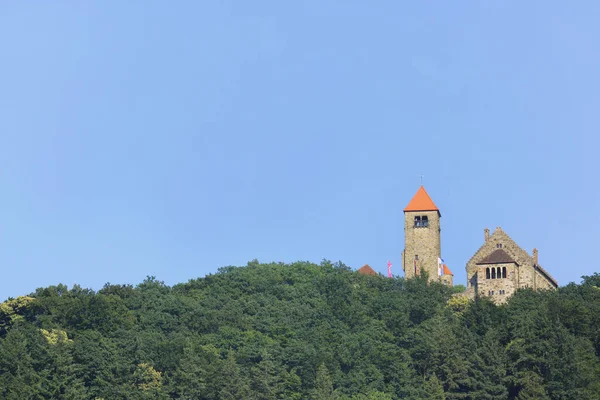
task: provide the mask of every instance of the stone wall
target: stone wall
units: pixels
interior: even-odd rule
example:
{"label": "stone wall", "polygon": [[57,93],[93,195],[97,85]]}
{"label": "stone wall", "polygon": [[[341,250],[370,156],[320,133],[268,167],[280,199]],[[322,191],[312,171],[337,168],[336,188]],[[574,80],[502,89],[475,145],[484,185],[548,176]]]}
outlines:
{"label": "stone wall", "polygon": [[[477,295],[489,295],[493,290],[495,295],[490,295],[495,302],[502,303],[519,288],[531,287],[535,290],[542,289],[552,289],[557,286],[536,265],[538,253],[535,249],[532,256],[519,247],[501,228],[497,228],[491,236],[487,228],[484,234],[484,243],[469,261],[466,266],[467,276],[467,294],[471,297]],[[517,264],[476,265],[498,248],[502,248]],[[485,267],[506,266],[509,273],[506,278],[498,279],[486,279]],[[498,294],[500,290],[505,291],[503,296]],[[512,265],[511,270],[508,269],[508,265]]]}
{"label": "stone wall", "polygon": [[540,271],[536,268],[534,277],[535,277],[534,283],[535,285],[534,289],[539,290],[550,289],[554,289],[556,288],[555,283],[549,280],[545,275],[545,274]]}
{"label": "stone wall", "polygon": [[536,289],[535,280],[535,273],[533,268],[533,264],[532,262],[520,266],[519,281],[519,288],[529,288]]}
{"label": "stone wall", "polygon": [[[436,211],[420,211],[412,212],[405,212],[405,248],[403,254],[403,267],[406,279],[414,278],[414,264],[415,256],[418,256],[417,265],[418,272],[423,268],[429,275],[430,280],[438,280],[438,259],[441,253],[440,226],[440,214]],[[428,227],[416,227],[414,222],[416,216],[427,216],[428,220]]]}
{"label": "stone wall", "polygon": [[440,282],[445,285],[452,287],[453,285],[453,275],[443,274],[445,275],[440,276]]}
{"label": "stone wall", "polygon": [[[480,296],[488,296],[493,299],[496,303],[503,303],[518,289],[518,271],[519,267],[513,263],[506,263],[504,264],[493,264],[479,265],[477,273],[477,283],[475,289]],[[492,278],[491,272],[488,280],[486,270],[494,268],[497,272],[498,267],[502,273],[504,267],[507,270],[506,278],[496,276],[496,278]]]}
{"label": "stone wall", "polygon": [[[532,258],[513,241],[499,226],[493,233],[492,235],[488,236],[486,231],[485,237],[487,239],[484,243],[467,264],[466,268],[467,272],[467,286],[469,287],[477,283],[477,279],[476,275],[478,270],[477,263],[497,249],[501,248],[513,258],[520,266],[527,265],[532,265]],[[531,280],[533,283],[533,275],[527,274],[522,278]]]}

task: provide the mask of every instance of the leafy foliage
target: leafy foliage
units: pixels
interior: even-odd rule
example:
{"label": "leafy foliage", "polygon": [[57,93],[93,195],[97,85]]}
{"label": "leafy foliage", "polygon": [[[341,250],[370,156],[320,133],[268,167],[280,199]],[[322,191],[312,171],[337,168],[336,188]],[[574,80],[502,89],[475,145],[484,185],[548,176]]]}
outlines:
{"label": "leafy foliage", "polygon": [[215,274],[170,287],[150,276],[137,286],[107,284],[97,292],[79,287],[51,286],[0,304],[0,399],[288,399],[385,400],[398,398],[418,400],[501,399],[600,399],[600,277],[596,274],[584,278],[582,285],[571,284],[551,292],[518,291],[505,306],[497,306],[484,298],[468,301],[442,284],[428,284],[425,277],[408,280],[359,275],[341,263],[323,262],[319,265],[305,262],[261,264],[254,260],[244,267],[223,267]]}

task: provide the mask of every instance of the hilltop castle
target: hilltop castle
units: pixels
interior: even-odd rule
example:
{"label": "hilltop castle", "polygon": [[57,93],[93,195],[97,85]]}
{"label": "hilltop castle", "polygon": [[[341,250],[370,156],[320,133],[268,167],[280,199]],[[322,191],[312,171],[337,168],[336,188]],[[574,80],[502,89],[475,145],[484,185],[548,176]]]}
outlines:
{"label": "hilltop castle", "polygon": [[[502,303],[519,288],[529,287],[535,290],[546,289],[554,289],[558,287],[556,280],[538,263],[538,252],[535,248],[531,256],[514,242],[499,226],[490,236],[489,228],[484,230],[484,243],[466,264],[467,282],[465,295],[472,298],[476,295],[489,297],[497,303]],[[424,271],[427,272],[430,281],[438,280],[444,284],[453,286],[453,275],[441,257],[441,213],[422,185],[404,210],[405,249],[402,253],[402,262],[405,278],[410,279]],[[367,264],[358,271],[361,273],[376,274],[369,266]]]}

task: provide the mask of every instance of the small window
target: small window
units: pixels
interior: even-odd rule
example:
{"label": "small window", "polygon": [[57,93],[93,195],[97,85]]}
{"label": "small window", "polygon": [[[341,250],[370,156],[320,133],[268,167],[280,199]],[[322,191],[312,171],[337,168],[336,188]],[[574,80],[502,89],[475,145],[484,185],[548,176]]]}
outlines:
{"label": "small window", "polygon": [[503,267],[502,270],[502,278],[506,278],[507,276],[507,271],[506,267]]}
{"label": "small window", "polygon": [[499,290],[499,294],[502,295],[504,295],[505,294],[505,290]]}
{"label": "small window", "polygon": [[486,279],[490,279],[491,275],[490,277],[490,268],[488,268],[490,267],[486,268]]}
{"label": "small window", "polygon": [[421,220],[422,220],[422,226],[424,227],[428,227],[428,218],[427,216],[423,216]]}
{"label": "small window", "polygon": [[497,269],[497,278],[500,279],[502,278],[501,269],[499,266]]}
{"label": "small window", "polygon": [[495,246],[498,248],[502,248],[503,247],[501,243],[499,243]]}
{"label": "small window", "polygon": [[421,221],[421,217],[419,216],[415,216],[414,221],[414,226],[416,227],[420,227],[422,223]]}
{"label": "small window", "polygon": [[415,255],[415,258],[413,263],[414,265],[414,272],[415,276],[420,274],[419,273],[419,272],[417,264],[418,259],[418,255]]}
{"label": "small window", "polygon": [[494,268],[491,269],[492,274],[491,279],[496,279],[496,269]]}

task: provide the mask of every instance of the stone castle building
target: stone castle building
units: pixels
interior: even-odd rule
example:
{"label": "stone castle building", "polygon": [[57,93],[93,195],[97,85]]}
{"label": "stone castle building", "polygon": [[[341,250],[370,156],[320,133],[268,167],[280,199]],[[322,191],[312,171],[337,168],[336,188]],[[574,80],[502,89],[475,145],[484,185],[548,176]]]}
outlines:
{"label": "stone castle building", "polygon": [[[491,235],[486,227],[483,244],[466,264],[467,284],[465,295],[471,298],[477,296],[487,296],[497,303],[504,303],[518,288],[547,289],[554,289],[558,287],[556,280],[538,263],[538,251],[534,248],[531,256],[521,248],[499,227]],[[441,213],[422,185],[404,210],[405,247],[402,253],[402,266],[406,280],[426,271],[429,281],[438,281],[449,286],[453,286],[453,275],[441,257]],[[362,274],[375,275],[377,274],[370,266],[366,265],[358,271]]]}
{"label": "stone castle building", "polygon": [[477,295],[490,297],[497,303],[502,303],[519,288],[531,288],[535,290],[546,289],[554,289],[558,288],[558,282],[538,263],[538,251],[534,248],[531,256],[514,242],[499,226],[490,236],[489,229],[484,229],[484,243],[471,258],[466,265],[467,279],[467,289],[466,294],[470,297]]}

